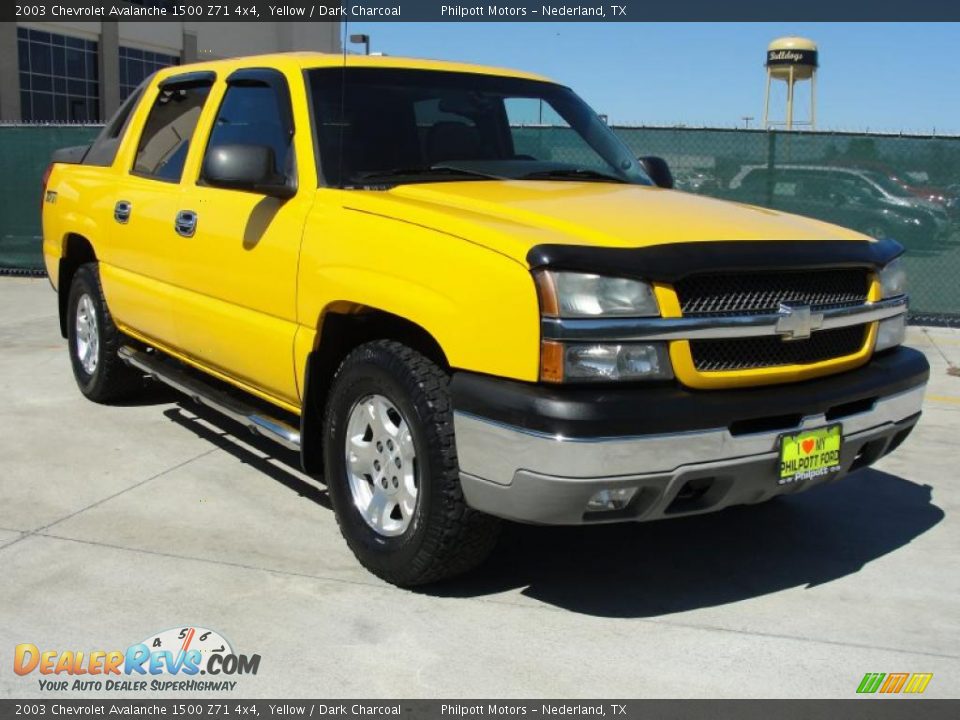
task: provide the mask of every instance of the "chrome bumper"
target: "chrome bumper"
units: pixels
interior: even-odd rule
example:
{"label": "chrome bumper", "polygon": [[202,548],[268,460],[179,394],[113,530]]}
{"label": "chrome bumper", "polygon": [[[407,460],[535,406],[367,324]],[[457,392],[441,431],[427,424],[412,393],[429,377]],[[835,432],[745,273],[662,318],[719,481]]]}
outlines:
{"label": "chrome bumper", "polygon": [[[735,504],[759,502],[775,495],[800,491],[824,481],[823,477],[778,486],[778,438],[784,433],[840,422],[843,431],[842,472],[830,476],[831,480],[874,462],[902,442],[917,422],[925,386],[921,385],[903,392],[878,399],[869,409],[829,420],[824,414],[806,416],[796,427],[734,435],[726,428],[633,437],[573,439],[535,432],[491,421],[463,412],[455,412],[456,440],[464,494],[469,506],[490,514],[519,521],[554,524],[654,519],[711,511]],[[639,489],[626,510],[609,513],[586,513],[587,500],[599,490],[627,487]]]}

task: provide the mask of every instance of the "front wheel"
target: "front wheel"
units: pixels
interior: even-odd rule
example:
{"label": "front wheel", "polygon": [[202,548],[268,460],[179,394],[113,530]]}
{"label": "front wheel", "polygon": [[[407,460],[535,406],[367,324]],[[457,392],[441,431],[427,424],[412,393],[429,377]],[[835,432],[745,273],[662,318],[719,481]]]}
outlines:
{"label": "front wheel", "polygon": [[337,372],[329,395],[324,422],[325,473],[331,500],[343,537],[362,565],[377,576],[398,586],[413,586],[433,582],[466,572],[483,561],[495,545],[500,522],[466,506],[460,484],[447,375],[427,357],[397,342],[384,340],[363,344],[348,355]]}

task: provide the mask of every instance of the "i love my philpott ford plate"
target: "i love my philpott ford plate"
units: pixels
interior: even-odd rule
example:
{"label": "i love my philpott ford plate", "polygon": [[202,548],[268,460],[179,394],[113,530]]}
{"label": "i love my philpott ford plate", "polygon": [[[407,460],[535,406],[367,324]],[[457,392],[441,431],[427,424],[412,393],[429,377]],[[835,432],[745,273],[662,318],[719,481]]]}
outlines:
{"label": "i love my philpott ford plate", "polygon": [[785,484],[815,478],[840,471],[840,452],[842,440],[842,431],[840,423],[835,425],[807,430],[798,433],[782,435],[780,439],[780,470],[778,484]]}

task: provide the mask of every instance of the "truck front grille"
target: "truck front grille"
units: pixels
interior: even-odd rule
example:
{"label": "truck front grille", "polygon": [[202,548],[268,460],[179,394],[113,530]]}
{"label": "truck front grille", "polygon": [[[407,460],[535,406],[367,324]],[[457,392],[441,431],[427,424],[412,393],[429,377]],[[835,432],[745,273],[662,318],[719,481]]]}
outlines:
{"label": "truck front grille", "polygon": [[832,268],[820,270],[759,273],[709,274],[691,276],[678,281],[674,287],[677,294],[683,316],[694,317],[770,313],[776,313],[781,303],[806,304],[817,310],[863,304],[867,299],[870,277],[866,268]]}
{"label": "truck front grille", "polygon": [[694,367],[699,372],[711,372],[745,370],[784,365],[805,365],[854,354],[860,351],[866,341],[868,325],[857,325],[813,332],[809,339],[785,341],[778,336],[764,336],[730,339],[708,340],[692,340],[690,344]]}

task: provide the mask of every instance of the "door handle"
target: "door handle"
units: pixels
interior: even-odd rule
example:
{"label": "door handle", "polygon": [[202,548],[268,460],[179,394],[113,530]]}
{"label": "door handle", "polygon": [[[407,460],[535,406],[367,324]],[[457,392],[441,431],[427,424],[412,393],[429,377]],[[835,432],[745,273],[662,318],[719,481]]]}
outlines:
{"label": "door handle", "polygon": [[175,221],[175,229],[178,234],[184,237],[191,237],[195,234],[198,217],[196,212],[189,210],[182,210],[177,213]]}
{"label": "door handle", "polygon": [[131,216],[132,206],[130,202],[125,200],[120,200],[115,204],[114,213],[114,217],[115,221],[121,224],[126,224]]}

